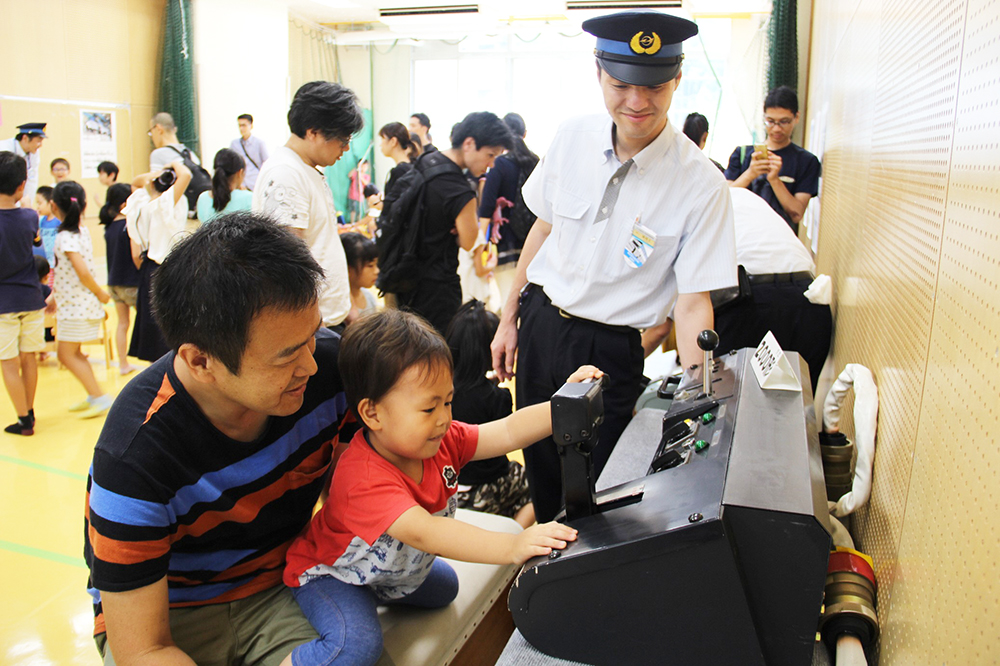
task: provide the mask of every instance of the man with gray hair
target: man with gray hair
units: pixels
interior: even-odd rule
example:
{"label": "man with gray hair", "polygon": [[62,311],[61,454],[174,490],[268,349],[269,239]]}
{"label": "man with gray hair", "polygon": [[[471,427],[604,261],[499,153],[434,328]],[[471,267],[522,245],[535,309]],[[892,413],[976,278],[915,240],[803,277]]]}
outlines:
{"label": "man with gray hair", "polygon": [[191,160],[196,164],[201,165],[200,158],[177,139],[177,127],[170,113],[159,112],[151,120],[148,134],[153,142],[155,148],[150,155],[150,171],[155,172],[163,169],[178,158],[178,154],[188,150]]}

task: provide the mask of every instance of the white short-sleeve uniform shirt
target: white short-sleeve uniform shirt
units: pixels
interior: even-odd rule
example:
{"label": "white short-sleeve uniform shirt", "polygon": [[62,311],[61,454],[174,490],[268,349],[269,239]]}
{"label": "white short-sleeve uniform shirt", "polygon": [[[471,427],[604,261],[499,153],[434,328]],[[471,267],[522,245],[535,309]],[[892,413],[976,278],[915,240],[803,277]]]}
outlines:
{"label": "white short-sleeve uniform shirt", "polygon": [[304,230],[304,238],[314,257],[325,272],[325,283],[320,293],[319,304],[324,325],[329,326],[341,323],[351,308],[346,259],[339,236],[336,211],[331,192],[322,173],[317,169],[308,165],[290,148],[283,146],[273,153],[260,169],[253,196],[252,211],[269,215],[282,224]]}
{"label": "white short-sleeve uniform shirt", "polygon": [[[606,187],[621,165],[612,144],[613,122],[607,114],[570,119],[562,124],[549,149],[523,187],[522,194],[527,206],[541,219],[552,224],[552,230],[527,269],[528,281],[541,286],[554,305],[575,316],[608,324],[644,328],[662,323],[673,309],[678,293],[697,293],[736,285],[736,266],[734,224],[728,186],[719,171],[687,137],[668,124],[657,138],[634,157],[610,217],[595,223]],[[625,258],[638,222],[646,238],[653,237],[653,247],[639,267]]]}

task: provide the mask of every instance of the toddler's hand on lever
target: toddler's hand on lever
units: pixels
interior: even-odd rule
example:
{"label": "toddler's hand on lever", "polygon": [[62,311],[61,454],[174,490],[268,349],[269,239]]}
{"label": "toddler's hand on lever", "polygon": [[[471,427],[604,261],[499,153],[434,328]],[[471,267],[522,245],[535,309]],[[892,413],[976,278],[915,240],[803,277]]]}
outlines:
{"label": "toddler's hand on lever", "polygon": [[567,379],[567,383],[578,383],[590,379],[599,380],[604,374],[602,371],[594,366],[590,365],[584,365],[579,368]]}
{"label": "toddler's hand on lever", "polygon": [[533,525],[514,537],[514,543],[512,549],[512,563],[517,564],[522,564],[531,557],[548,555],[553,549],[560,550],[567,546],[567,542],[575,540],[577,536],[577,530],[557,522],[551,522]]}

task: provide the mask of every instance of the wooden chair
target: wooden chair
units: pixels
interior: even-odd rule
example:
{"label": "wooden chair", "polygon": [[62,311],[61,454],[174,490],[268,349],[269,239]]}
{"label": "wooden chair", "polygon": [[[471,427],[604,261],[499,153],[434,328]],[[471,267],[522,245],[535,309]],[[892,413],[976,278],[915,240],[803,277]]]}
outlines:
{"label": "wooden chair", "polygon": [[[101,322],[100,337],[90,340],[81,342],[80,345],[102,345],[104,349],[106,370],[110,371],[113,358],[113,342],[107,324],[109,315],[105,309],[105,314],[104,318]],[[45,316],[44,326],[52,329],[54,334],[56,331],[56,315],[47,313]],[[45,351],[50,352],[57,352],[57,341],[47,342]],[[59,369],[65,368],[63,364],[59,361]]]}

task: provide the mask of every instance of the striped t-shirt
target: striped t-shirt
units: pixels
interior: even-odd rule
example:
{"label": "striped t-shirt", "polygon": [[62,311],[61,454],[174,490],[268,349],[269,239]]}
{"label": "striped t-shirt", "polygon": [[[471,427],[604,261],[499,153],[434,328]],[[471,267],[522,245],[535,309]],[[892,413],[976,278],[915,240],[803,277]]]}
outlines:
{"label": "striped t-shirt", "polygon": [[95,603],[95,634],[105,632],[99,591],[120,592],[145,587],[167,576],[170,608],[230,602],[280,584],[287,549],[296,535],[308,524],[348,408],[337,366],[338,338],[318,338],[315,355],[319,370],[309,380],[300,411],[288,417],[271,417],[263,435],[255,442],[240,442],[226,437],[209,422],[179,381],[173,369],[174,353],[167,354],[130,382],[116,400],[97,443],[89,476],[85,536],[85,557],[90,568],[89,590]]}

